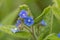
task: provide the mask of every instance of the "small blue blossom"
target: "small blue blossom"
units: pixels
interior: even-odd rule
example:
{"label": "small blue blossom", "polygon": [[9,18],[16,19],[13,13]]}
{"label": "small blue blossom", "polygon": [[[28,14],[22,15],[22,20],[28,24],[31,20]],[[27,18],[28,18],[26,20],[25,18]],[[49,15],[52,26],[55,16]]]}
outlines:
{"label": "small blue blossom", "polygon": [[10,30],[14,33],[18,32],[20,31],[16,28],[14,28]]}
{"label": "small blue blossom", "polygon": [[21,23],[21,20],[17,20],[17,23]]}
{"label": "small blue blossom", "polygon": [[17,22],[16,26],[19,26],[21,24],[21,20],[17,20]]}
{"label": "small blue blossom", "polygon": [[21,24],[19,23],[17,23],[16,26],[17,27]]}
{"label": "small blue blossom", "polygon": [[28,26],[30,26],[34,24],[34,21],[32,17],[27,17],[24,19],[24,23]]}
{"label": "small blue blossom", "polygon": [[60,32],[58,35],[59,39],[60,37]]}
{"label": "small blue blossom", "polygon": [[45,21],[43,19],[40,23],[41,25],[46,26],[47,25]]}
{"label": "small blue blossom", "polygon": [[19,17],[22,18],[26,18],[27,16],[27,11],[25,10],[21,10],[20,14],[19,12]]}

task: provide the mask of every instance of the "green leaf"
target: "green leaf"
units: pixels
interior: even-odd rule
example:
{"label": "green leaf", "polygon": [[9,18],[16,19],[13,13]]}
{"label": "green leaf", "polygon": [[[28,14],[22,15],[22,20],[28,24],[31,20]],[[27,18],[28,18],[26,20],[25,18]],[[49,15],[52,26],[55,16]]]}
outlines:
{"label": "green leaf", "polygon": [[60,26],[59,28],[60,24],[60,17],[59,19],[60,15],[60,8],[59,8],[52,6],[52,12],[54,16],[53,23],[53,32],[58,33],[60,32],[59,29],[60,31]]}
{"label": "green leaf", "polygon": [[46,14],[49,13],[49,12],[51,9],[50,5],[49,7],[45,8],[41,15],[40,15],[36,18],[35,19],[35,24],[41,21]]}
{"label": "green leaf", "polygon": [[48,34],[49,36],[49,27],[43,27],[45,28],[41,28],[40,31],[40,36],[39,34],[38,40],[43,40]]}
{"label": "green leaf", "polygon": [[55,16],[59,21],[60,19],[60,8],[52,7],[52,11]]}
{"label": "green leaf", "polygon": [[15,26],[9,25],[5,25],[1,27],[0,26],[0,31],[4,32],[14,37],[23,38],[30,38],[31,37],[30,33],[25,31],[21,31],[17,33],[12,33],[11,29],[14,28],[15,28]]}
{"label": "green leaf", "polygon": [[54,6],[59,7],[60,9],[60,0],[53,0],[54,2]]}
{"label": "green leaf", "polygon": [[50,35],[46,36],[44,40],[60,40],[60,38],[57,37],[55,33],[51,33],[53,34],[48,34]]}
{"label": "green leaf", "polygon": [[60,27],[60,17],[59,19],[60,15],[59,8],[53,7],[51,7],[51,9],[49,13],[45,15],[44,20],[45,20],[47,24],[47,28],[48,26],[51,32],[49,33],[53,32],[54,33],[59,33],[60,31],[59,31],[60,29],[59,25]]}
{"label": "green leaf", "polygon": [[[60,28],[59,27],[60,22],[59,24],[58,21],[53,15],[53,11],[51,10],[48,12],[49,13],[44,16],[44,20],[46,21],[48,29],[49,29],[49,33],[47,34],[54,33],[58,33]],[[42,33],[38,39],[41,40],[45,39],[44,38],[44,35],[45,35],[46,38],[47,35],[46,34],[43,34]],[[57,29],[57,30],[56,31],[56,29]],[[40,31],[41,31],[41,30],[40,29]],[[45,31],[46,31],[46,30],[45,29]],[[44,33],[44,32],[43,31],[43,33]],[[41,37],[41,35],[42,35],[42,36]]]}

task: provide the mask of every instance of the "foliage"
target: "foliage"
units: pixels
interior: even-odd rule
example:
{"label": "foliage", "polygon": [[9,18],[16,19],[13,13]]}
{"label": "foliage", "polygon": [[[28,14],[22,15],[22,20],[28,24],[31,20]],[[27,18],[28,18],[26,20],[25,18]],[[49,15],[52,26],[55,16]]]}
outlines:
{"label": "foliage", "polygon": [[[0,31],[1,33],[0,33],[1,36],[0,37],[1,40],[20,40],[21,39],[21,40],[60,40],[60,38],[57,36],[58,33],[60,33],[60,27],[59,26],[60,26],[60,0],[50,0],[47,2],[47,0],[44,1],[44,0],[0,0],[0,21],[2,25],[0,25]],[[11,28],[15,28],[16,27],[15,24],[17,19],[18,19],[18,15],[20,11],[24,9],[28,11],[29,14],[29,16],[33,16],[34,19],[34,24],[31,27],[29,27],[23,24],[22,26],[25,26],[25,28],[23,29],[24,30],[16,33],[12,33]],[[41,22],[41,20],[45,20],[46,23],[48,24],[46,26],[43,26],[38,23]],[[33,28],[33,29],[30,29]],[[33,30],[31,31],[31,30]],[[7,38],[7,37],[9,37]],[[32,27],[33,26],[33,27]],[[6,35],[7,35],[7,36]],[[6,37],[5,36],[6,36]],[[5,37],[5,38],[4,38]]]}

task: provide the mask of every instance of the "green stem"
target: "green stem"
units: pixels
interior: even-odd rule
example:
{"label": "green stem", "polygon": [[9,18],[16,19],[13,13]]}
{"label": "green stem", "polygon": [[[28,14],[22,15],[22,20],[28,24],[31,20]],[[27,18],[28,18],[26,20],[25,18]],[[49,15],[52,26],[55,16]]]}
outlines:
{"label": "green stem", "polygon": [[38,36],[40,35],[40,25],[39,23],[37,28]]}
{"label": "green stem", "polygon": [[32,25],[32,33],[34,37],[34,40],[37,40],[37,37],[35,33],[34,27]]}
{"label": "green stem", "polygon": [[52,29],[53,21],[53,14],[51,12],[51,21],[50,26],[51,24],[50,29],[50,33],[52,33]]}
{"label": "green stem", "polygon": [[32,30],[29,28],[25,26],[24,26],[31,34],[33,38],[33,40],[37,40],[37,38],[34,32],[34,28],[32,26]]}
{"label": "green stem", "polygon": [[[35,32],[37,35],[38,37],[40,34],[40,26],[42,25],[38,24],[35,26],[35,31],[37,32]],[[37,26],[37,27],[36,28],[36,26]]]}

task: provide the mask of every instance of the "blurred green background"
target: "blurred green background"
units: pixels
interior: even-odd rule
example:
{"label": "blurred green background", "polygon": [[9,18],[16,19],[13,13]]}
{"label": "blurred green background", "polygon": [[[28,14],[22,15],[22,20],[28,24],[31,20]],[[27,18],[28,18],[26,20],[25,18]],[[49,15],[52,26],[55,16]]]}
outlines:
{"label": "blurred green background", "polygon": [[[52,2],[51,0],[0,0],[0,20],[4,19],[10,13],[17,9],[20,5],[22,5],[22,4],[27,4],[29,6],[30,10],[32,11],[33,15],[35,15],[35,17],[38,16],[43,11],[43,9],[49,5],[52,4],[51,2]],[[45,4],[45,5],[44,4]],[[36,15],[35,14],[36,14]]]}

